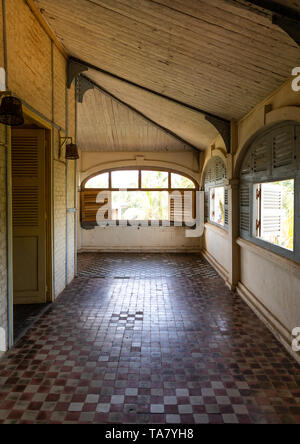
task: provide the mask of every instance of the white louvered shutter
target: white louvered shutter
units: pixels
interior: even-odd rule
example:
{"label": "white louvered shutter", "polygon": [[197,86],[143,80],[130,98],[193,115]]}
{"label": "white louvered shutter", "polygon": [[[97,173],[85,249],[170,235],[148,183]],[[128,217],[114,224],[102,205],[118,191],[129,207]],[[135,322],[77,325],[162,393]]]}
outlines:
{"label": "white louvered shutter", "polygon": [[279,235],[281,231],[282,215],[282,190],[280,185],[274,184],[263,184],[261,191],[261,234],[262,238],[272,235],[273,236]]}
{"label": "white louvered shutter", "polygon": [[268,170],[269,164],[268,142],[265,138],[264,140],[257,143],[253,151],[252,152],[252,160],[253,164],[252,165],[254,173],[264,172]]}
{"label": "white louvered shutter", "polygon": [[192,222],[194,217],[195,199],[195,191],[175,191],[170,193],[169,194],[169,217],[171,222],[178,223],[184,222],[188,223]]}
{"label": "white louvered shutter", "polygon": [[229,214],[228,197],[228,189],[226,186],[224,189],[224,226],[227,227],[228,227],[229,223]]}
{"label": "white louvered shutter", "polygon": [[249,184],[241,184],[240,189],[240,228],[241,234],[249,235],[250,233],[250,193],[251,185]]}
{"label": "white louvered shutter", "polygon": [[286,129],[282,129],[275,132],[272,138],[273,172],[276,172],[291,166],[295,161],[295,142],[294,127],[287,127]]}

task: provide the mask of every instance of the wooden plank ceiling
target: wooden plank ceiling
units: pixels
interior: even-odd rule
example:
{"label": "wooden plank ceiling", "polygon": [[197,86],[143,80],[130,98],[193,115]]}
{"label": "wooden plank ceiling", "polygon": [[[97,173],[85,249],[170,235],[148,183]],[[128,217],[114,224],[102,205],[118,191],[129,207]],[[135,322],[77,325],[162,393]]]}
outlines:
{"label": "wooden plank ceiling", "polygon": [[[97,150],[106,151],[122,151],[126,150],[137,151],[155,151],[159,150],[170,151],[192,149],[163,131],[130,109],[100,91],[95,87],[92,93],[86,93],[82,104],[78,104],[78,143],[83,150],[93,151]],[[125,84],[102,73],[89,71],[89,78],[119,99],[123,101],[153,121],[158,123],[180,137],[183,140],[200,150],[205,150],[211,141],[217,137],[218,132],[210,123],[205,120],[204,115],[189,109],[183,111],[181,106],[159,97],[153,95],[147,91],[139,90],[131,85]]]}
{"label": "wooden plank ceiling", "polygon": [[118,103],[105,94],[96,89],[88,91],[85,95],[83,103],[78,103],[78,122],[80,122],[77,131],[78,144],[83,151],[125,151],[130,152],[145,151],[180,151],[191,150],[191,148],[163,131],[123,105]]}
{"label": "wooden plank ceiling", "polygon": [[[258,14],[237,5],[245,0],[67,0],[35,0],[44,16],[70,55],[104,70],[159,93],[226,119],[240,119],[258,103],[279,86],[291,75],[292,68],[300,65],[300,52],[295,42],[284,32],[270,21],[270,17]],[[215,135],[213,127],[204,121],[203,116],[177,104],[172,103],[106,75],[90,70],[86,75],[158,123],[175,132],[188,142],[202,150]],[[300,7],[299,0],[276,1],[296,9]],[[103,113],[99,108],[99,120]]]}

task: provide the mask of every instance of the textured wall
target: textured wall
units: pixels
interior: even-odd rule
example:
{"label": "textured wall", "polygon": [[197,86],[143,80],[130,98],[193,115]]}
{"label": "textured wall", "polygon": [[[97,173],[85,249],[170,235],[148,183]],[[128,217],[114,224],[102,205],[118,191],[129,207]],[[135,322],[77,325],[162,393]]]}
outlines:
{"label": "textured wall", "polygon": [[55,265],[54,269],[55,273],[55,296],[59,295],[65,286],[65,277],[66,255],[66,198],[65,189],[66,185],[65,170],[65,164],[55,160],[54,165],[54,203],[55,225],[54,251],[55,257]]}
{"label": "textured wall", "polygon": [[54,216],[55,220],[54,241],[55,273],[55,296],[57,297],[63,290],[66,284],[71,282],[74,277],[75,249],[75,213],[73,212],[75,204],[74,192],[75,186],[75,162],[70,160],[67,165],[63,154],[60,159],[56,155],[54,162]]}
{"label": "textured wall", "polygon": [[[37,116],[48,120],[61,128],[61,137],[66,135],[69,127],[71,136],[75,138],[75,89],[73,84],[68,94],[66,94],[66,59],[57,47],[24,0],[5,0],[6,12],[7,72],[8,88],[30,106],[32,112],[31,117]],[[66,231],[67,211],[66,164],[63,151],[62,155],[58,159],[59,143],[59,131],[54,128],[54,158],[53,185],[54,215],[54,293],[56,297],[65,287],[67,272],[69,281],[74,277],[74,213],[70,217],[68,239]],[[6,214],[6,157],[4,148],[0,146],[0,327],[5,327],[7,336],[7,277]],[[0,1],[0,68],[4,66],[3,24],[2,1]],[[71,175],[68,187],[69,200],[73,197],[72,205],[74,208],[74,161],[70,161],[70,167]],[[4,128],[0,126],[0,145],[3,143]],[[66,266],[66,257],[70,258]],[[67,248],[71,251],[67,254]]]}
{"label": "textured wall", "polygon": [[0,125],[0,328],[4,328],[7,332],[7,256],[6,225],[6,151],[4,146],[5,140],[5,127],[2,125]]}
{"label": "textured wall", "polygon": [[75,161],[69,160],[68,163],[68,173],[67,177],[68,181],[67,194],[67,205],[68,211],[67,215],[68,237],[67,241],[68,243],[68,255],[67,280],[69,284],[74,277],[75,248],[75,235],[74,237],[75,229],[75,213],[73,212],[75,205],[75,195],[74,191],[75,185]]}
{"label": "textured wall", "polygon": [[54,219],[55,223],[54,230],[54,265],[55,283],[54,292],[56,297],[63,291],[66,281],[66,220],[67,208],[66,185],[66,171],[65,150],[65,146],[59,158],[59,132],[55,129],[54,146],[55,144],[54,155]]}
{"label": "textured wall", "polygon": [[52,96],[51,41],[36,19],[27,5],[23,0],[9,0],[5,2],[6,7],[8,72],[8,87],[33,107],[44,114],[47,118],[52,118]]}
{"label": "textured wall", "polygon": [[54,90],[54,119],[55,123],[65,129],[66,127],[66,61],[65,59],[58,49],[54,45],[53,50],[53,66],[54,80],[53,84]]}
{"label": "textured wall", "polygon": [[97,227],[92,230],[81,229],[81,251],[128,251],[171,252],[191,252],[200,251],[201,246],[201,242],[199,238],[185,238],[185,228],[181,227],[169,227],[165,228],[159,227],[155,228],[151,227],[144,227],[140,228],[132,227]]}
{"label": "textured wall", "polygon": [[[4,145],[5,141],[5,127],[0,124],[0,328],[5,329],[6,341],[7,343],[7,240],[6,217],[6,149]],[[0,1],[0,68],[4,68],[4,57],[3,34],[2,5]],[[1,355],[1,348],[0,353]]]}
{"label": "textured wall", "polygon": [[75,226],[75,214],[73,213],[69,213],[71,214],[68,214],[68,263],[68,283],[69,283],[73,280],[74,276],[75,251],[75,241],[74,243],[75,236],[74,232]]}

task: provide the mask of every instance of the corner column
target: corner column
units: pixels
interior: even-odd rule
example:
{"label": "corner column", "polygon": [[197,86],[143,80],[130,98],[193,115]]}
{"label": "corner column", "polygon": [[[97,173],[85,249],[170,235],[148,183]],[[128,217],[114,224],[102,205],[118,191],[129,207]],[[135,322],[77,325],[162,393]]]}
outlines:
{"label": "corner column", "polygon": [[228,283],[231,290],[235,290],[236,287],[240,279],[240,249],[236,241],[239,236],[239,179],[232,179],[229,181],[228,192],[229,222],[229,240],[228,238],[229,246],[229,271]]}

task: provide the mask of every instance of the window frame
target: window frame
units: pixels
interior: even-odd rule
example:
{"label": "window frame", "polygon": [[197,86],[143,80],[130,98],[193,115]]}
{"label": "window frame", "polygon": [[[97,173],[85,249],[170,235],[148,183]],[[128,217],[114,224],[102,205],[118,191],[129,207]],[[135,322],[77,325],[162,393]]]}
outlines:
{"label": "window frame", "polygon": [[[138,171],[138,188],[126,188],[126,191],[131,192],[131,191],[138,192],[166,192],[170,193],[176,191],[182,194],[185,192],[191,192],[193,201],[193,218],[196,218],[196,199],[197,191],[199,191],[199,185],[194,178],[187,174],[179,171],[160,167],[148,167],[126,166],[115,168],[102,170],[88,177],[82,182],[80,192],[80,200],[81,204],[80,209],[80,220],[82,228],[94,228],[98,223],[94,221],[85,221],[85,217],[83,216],[84,200],[85,193],[91,195],[96,192],[106,191],[109,193],[125,190],[122,188],[112,188],[112,178],[111,176],[113,172],[122,171]],[[142,171],[159,171],[168,173],[168,187],[164,188],[142,188]],[[85,188],[86,183],[91,179],[103,173],[109,173],[108,188]],[[165,226],[162,224],[167,223],[171,226],[176,226],[176,221],[170,218],[167,220],[135,220],[129,221],[128,226],[137,226],[141,225],[143,226],[148,222],[149,227],[151,225]],[[171,179],[171,174],[176,174],[188,179],[194,184],[194,188],[172,188]],[[118,225],[123,225],[124,221],[119,219],[117,220],[112,220]],[[191,227],[183,222],[182,227]],[[170,206],[169,208],[169,215],[170,213]]]}
{"label": "window frame", "polygon": [[[249,145],[242,162],[240,170],[240,237],[256,245],[272,252],[278,255],[300,263],[300,124],[296,122],[281,122],[260,135]],[[260,184],[284,181],[294,179],[294,250],[292,251],[280,246],[271,243],[255,236],[256,216],[256,204],[255,185]],[[285,133],[289,133],[291,137],[293,157],[289,165],[285,165],[278,168],[274,168],[274,138]],[[254,171],[254,154],[256,147],[264,141],[266,142],[266,168],[262,171]],[[249,200],[247,205],[243,206],[243,202],[244,198],[241,192],[242,189],[247,190]],[[248,229],[244,229],[242,215],[247,216]]]}
{"label": "window frame", "polygon": [[[274,182],[273,179],[252,183],[249,184],[251,188],[250,193],[250,234],[242,233],[240,229],[240,237],[274,253],[287,258],[293,260],[300,262],[300,256],[297,252],[297,248],[296,239],[300,236],[297,236],[296,225],[296,198],[296,178],[292,178],[294,181],[294,246],[294,250],[292,251],[285,248],[269,242],[254,235],[255,228],[256,222],[256,207],[255,184],[258,183],[262,184]],[[285,177],[282,179],[278,179],[278,181],[282,181],[286,180],[291,179],[291,177]],[[299,190],[299,184],[298,187]]]}
{"label": "window frame", "polygon": [[[228,232],[229,226],[229,217],[228,194],[228,183],[227,168],[225,163],[223,159],[219,156],[213,156],[208,162],[205,168],[204,177],[205,204],[205,219],[206,223],[208,223]],[[219,224],[214,221],[210,218],[211,213],[210,202],[210,193],[212,188],[219,188],[224,187],[224,225]]]}
{"label": "window frame", "polygon": [[[212,223],[217,226],[224,229],[226,224],[225,223],[225,205],[226,193],[226,189],[225,185],[218,185],[214,186],[211,186],[209,189],[209,219],[210,223]],[[211,203],[212,198],[211,195],[212,189],[215,192],[216,189],[220,188],[218,189],[222,188],[223,189],[224,201],[224,224],[221,224],[211,219],[212,212]],[[213,199],[215,202],[215,195]],[[214,212],[215,214],[215,210],[214,208]]]}
{"label": "window frame", "polygon": [[[123,189],[121,188],[113,188],[112,186],[111,173],[119,171],[138,171],[138,188],[126,188],[127,191],[177,191],[188,190],[192,191],[194,190],[199,191],[199,186],[195,179],[188,174],[173,170],[165,168],[155,167],[120,167],[118,168],[102,170],[90,176],[83,181],[81,185],[81,191],[86,190],[97,190],[118,191]],[[168,187],[162,188],[142,188],[142,171],[149,171],[168,172]],[[108,182],[109,184],[108,188],[85,188],[86,183],[91,179],[95,177],[105,173],[109,173],[109,178]],[[171,186],[171,173],[179,175],[188,179],[194,183],[195,188],[176,188]]]}
{"label": "window frame", "polygon": [[[274,246],[288,253],[294,253],[295,251],[295,205],[296,201],[295,190],[295,179],[289,177],[289,179],[266,181],[253,184],[253,213],[252,230],[252,234],[253,238],[260,241],[264,243],[268,246]],[[289,249],[269,241],[261,237],[262,235],[262,186],[265,184],[271,184],[279,182],[284,182],[290,180],[294,180],[294,202],[293,211],[294,215],[293,222],[293,250],[289,250]],[[259,192],[259,195],[256,193]]]}

